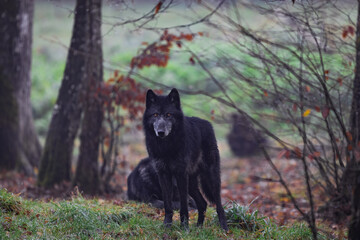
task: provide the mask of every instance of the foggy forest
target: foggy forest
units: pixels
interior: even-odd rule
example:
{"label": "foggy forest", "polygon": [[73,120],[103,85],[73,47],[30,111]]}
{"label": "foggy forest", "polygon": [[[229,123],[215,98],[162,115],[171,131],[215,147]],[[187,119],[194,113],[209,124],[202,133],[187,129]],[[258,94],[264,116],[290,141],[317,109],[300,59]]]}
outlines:
{"label": "foggy forest", "polygon": [[[0,0],[0,239],[352,239],[360,239],[360,0],[67,0]],[[175,167],[156,155],[155,151],[166,152]],[[216,205],[208,191],[221,193]],[[176,175],[185,162],[183,176]],[[219,186],[211,181],[220,175]],[[164,124],[165,128],[158,131],[159,124]],[[214,146],[206,146],[210,140]]]}

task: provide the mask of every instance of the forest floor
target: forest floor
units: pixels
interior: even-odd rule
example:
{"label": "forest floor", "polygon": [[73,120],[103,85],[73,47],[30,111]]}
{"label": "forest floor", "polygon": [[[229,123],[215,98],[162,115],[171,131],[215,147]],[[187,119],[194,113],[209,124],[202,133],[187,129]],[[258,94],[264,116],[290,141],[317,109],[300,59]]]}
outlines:
{"label": "forest floor", "polygon": [[[223,158],[222,163],[222,189],[221,193],[224,204],[231,205],[234,201],[243,206],[250,206],[250,211],[258,211],[261,216],[267,217],[273,221],[279,226],[286,226],[304,221],[302,217],[296,209],[282,186],[279,182],[275,172],[268,163],[261,156],[249,158]],[[74,190],[70,183],[55,186],[53,190],[46,190],[36,187],[36,179],[33,177],[28,177],[18,173],[10,172],[4,172],[0,174],[0,188],[5,188],[9,191],[26,199],[39,199],[48,202],[53,200],[58,201],[65,199],[69,200],[72,198]],[[287,183],[300,208],[306,212],[309,208],[304,180],[302,174],[302,167],[301,163],[295,160],[275,157],[274,162],[279,169]],[[115,183],[113,188],[117,190],[110,194],[104,194],[96,198],[106,201],[111,201],[117,203],[126,203],[126,177],[136,163],[131,162],[124,165],[127,170],[115,176]],[[328,237],[343,236],[346,231],[346,227],[345,223],[340,224],[327,220],[321,220],[319,217],[320,230],[328,234]],[[321,193],[320,189],[314,189],[313,193],[316,206],[319,206],[326,201],[325,195]],[[93,197],[83,197],[93,199]]]}

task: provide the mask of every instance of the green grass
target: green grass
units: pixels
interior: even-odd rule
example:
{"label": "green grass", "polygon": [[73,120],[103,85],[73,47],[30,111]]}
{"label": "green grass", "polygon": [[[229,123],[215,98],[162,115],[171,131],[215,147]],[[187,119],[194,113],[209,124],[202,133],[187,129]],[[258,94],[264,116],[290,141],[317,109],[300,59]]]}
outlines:
{"label": "green grass", "polygon": [[[259,215],[257,211],[251,212],[248,207],[239,205],[234,202],[227,208],[226,212],[231,232],[226,233],[219,227],[215,210],[210,207],[207,212],[204,227],[200,228],[196,227],[196,221],[197,215],[195,211],[190,211],[190,227],[188,232],[180,227],[178,212],[175,213],[173,226],[169,229],[164,228],[162,223],[164,212],[145,204],[130,202],[112,202],[99,199],[85,199],[79,194],[74,195],[71,200],[54,201],[46,202],[24,199],[1,188],[0,193],[0,239],[116,239],[224,239],[311,239],[311,233],[306,224],[300,222],[292,225],[279,227],[271,220]],[[325,239],[320,234],[320,239]]]}

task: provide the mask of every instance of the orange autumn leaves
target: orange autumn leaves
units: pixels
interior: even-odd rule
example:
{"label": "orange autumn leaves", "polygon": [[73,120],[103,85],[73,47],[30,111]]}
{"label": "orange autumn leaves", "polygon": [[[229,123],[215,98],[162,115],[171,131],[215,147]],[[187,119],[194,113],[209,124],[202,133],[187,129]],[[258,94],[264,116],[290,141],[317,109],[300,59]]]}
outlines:
{"label": "orange autumn leaves", "polygon": [[[323,119],[327,119],[328,116],[330,112],[330,108],[327,106],[325,106],[321,108],[319,106],[315,106],[314,108],[316,112],[321,112],[321,114],[323,118]],[[311,109],[306,109],[302,114],[303,117],[306,117],[310,115],[311,111]],[[296,111],[297,108],[294,108],[293,106],[293,110]]]}
{"label": "orange autumn leaves", "polygon": [[344,27],[342,34],[343,39],[345,39],[350,36],[354,36],[355,34],[355,28],[352,26],[348,26]]}
{"label": "orange autumn leaves", "polygon": [[[159,40],[151,44],[146,43],[148,42],[143,42],[142,45],[146,46],[139,55],[133,58],[130,65],[132,68],[136,67],[140,69],[144,67],[148,67],[153,65],[161,67],[166,67],[168,63],[170,56],[170,51],[172,47],[176,44],[180,49],[182,46],[182,41],[192,41],[195,36],[203,36],[204,33],[200,32],[196,33],[187,33],[189,34],[181,33],[178,35],[172,34],[165,30],[161,36]],[[193,66],[195,63],[194,57],[190,57],[189,61]]]}

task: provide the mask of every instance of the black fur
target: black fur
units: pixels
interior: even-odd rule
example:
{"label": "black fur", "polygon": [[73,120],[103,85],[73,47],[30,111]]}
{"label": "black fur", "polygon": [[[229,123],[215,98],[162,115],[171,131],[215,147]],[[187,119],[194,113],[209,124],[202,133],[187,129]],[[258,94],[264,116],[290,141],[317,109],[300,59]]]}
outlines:
{"label": "black fur", "polygon": [[[146,158],[141,160],[134,170],[130,174],[127,179],[127,187],[128,185],[127,193],[128,199],[143,202],[149,203],[157,208],[164,208],[164,205],[161,188],[159,181],[158,176],[152,163],[150,158]],[[174,193],[172,201],[172,207],[175,209],[180,209],[179,195],[178,193],[175,179],[173,179],[173,187],[177,190]],[[196,208],[195,203],[191,197],[189,200],[189,208]]]}
{"label": "black fur", "polygon": [[[188,117],[184,116],[181,108],[179,92],[174,88],[167,96],[157,96],[152,90],[148,90],[146,100],[146,108],[143,119],[143,123],[147,149],[150,157],[154,163],[154,167],[158,175],[164,201],[165,214],[164,225],[171,226],[172,222],[173,210],[171,203],[172,195],[174,191],[172,181],[173,177],[175,177],[180,197],[180,217],[182,225],[187,228],[188,226],[188,208],[187,201],[188,194],[193,198],[196,203],[198,211],[198,226],[203,225],[207,203],[201,193],[200,188],[209,201],[216,204],[216,208],[221,227],[228,231],[224,210],[221,204],[220,189],[221,185],[220,174],[220,158],[215,136],[212,126],[209,122],[195,117]],[[164,133],[165,129],[168,133]]]}

